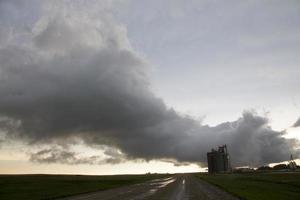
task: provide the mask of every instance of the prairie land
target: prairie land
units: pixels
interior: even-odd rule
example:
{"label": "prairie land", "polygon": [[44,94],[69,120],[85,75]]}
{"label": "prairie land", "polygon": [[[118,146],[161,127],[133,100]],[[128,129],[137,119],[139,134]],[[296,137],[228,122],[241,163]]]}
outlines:
{"label": "prairie land", "polygon": [[31,200],[50,199],[72,195],[77,194],[85,193],[104,190],[118,187],[138,183],[143,182],[154,179],[166,177],[171,176],[167,174],[147,174],[143,175],[125,175],[103,176],[95,176],[73,175],[0,175],[0,200]]}
{"label": "prairie land", "polygon": [[252,200],[293,200],[300,199],[300,173],[296,172],[292,173],[292,172],[283,173],[277,172],[272,172],[268,173],[260,173],[238,174],[224,174],[216,175],[198,174],[198,178],[200,178],[223,189],[228,192],[243,199]]}

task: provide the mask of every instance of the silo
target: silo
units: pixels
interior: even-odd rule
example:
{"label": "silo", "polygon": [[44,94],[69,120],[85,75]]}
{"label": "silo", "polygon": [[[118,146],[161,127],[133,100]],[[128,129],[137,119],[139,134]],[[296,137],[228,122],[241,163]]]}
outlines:
{"label": "silo", "polygon": [[219,146],[218,150],[216,150],[212,149],[212,151],[207,153],[208,168],[208,172],[211,173],[220,173],[229,172],[230,170],[230,163],[229,156],[226,145],[222,145],[224,146]]}

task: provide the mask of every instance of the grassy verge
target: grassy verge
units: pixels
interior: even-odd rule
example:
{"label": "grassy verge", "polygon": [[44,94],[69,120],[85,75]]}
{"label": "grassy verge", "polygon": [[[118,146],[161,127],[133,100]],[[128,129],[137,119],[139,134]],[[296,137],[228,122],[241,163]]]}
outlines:
{"label": "grassy verge", "polygon": [[163,174],[151,174],[147,175],[127,175],[105,176],[87,176],[65,175],[0,175],[0,200],[33,200],[50,199],[83,193],[114,188],[117,187],[143,182],[154,179],[166,177],[171,175]]}
{"label": "grassy verge", "polygon": [[216,175],[198,174],[197,176],[202,179],[219,187],[229,192],[244,199],[251,200],[293,200],[300,199],[300,173],[252,173],[250,174],[224,174]]}

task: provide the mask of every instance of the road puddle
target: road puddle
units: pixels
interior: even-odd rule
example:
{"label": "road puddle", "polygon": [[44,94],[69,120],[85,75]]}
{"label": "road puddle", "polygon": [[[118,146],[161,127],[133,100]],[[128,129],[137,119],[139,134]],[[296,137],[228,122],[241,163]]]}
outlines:
{"label": "road puddle", "polygon": [[133,200],[136,200],[145,199],[145,198],[150,196],[157,192],[160,188],[162,188],[175,181],[177,179],[173,177],[169,177],[171,178],[159,179],[151,181],[150,186],[154,188],[149,189],[149,191],[147,191],[147,192],[143,194],[138,196],[138,197],[133,198]]}

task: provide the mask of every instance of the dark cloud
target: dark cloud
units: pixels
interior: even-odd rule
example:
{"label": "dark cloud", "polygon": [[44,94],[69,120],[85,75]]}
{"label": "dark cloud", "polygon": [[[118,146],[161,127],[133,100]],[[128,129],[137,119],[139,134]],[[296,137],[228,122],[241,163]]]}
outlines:
{"label": "dark cloud", "polygon": [[53,163],[68,164],[72,165],[81,164],[99,165],[104,164],[117,164],[125,161],[124,158],[123,158],[118,155],[114,155],[114,157],[102,158],[99,156],[79,156],[77,152],[59,148],[49,148],[47,149],[41,150],[37,152],[33,153],[30,154],[30,161],[40,163]]}
{"label": "dark cloud", "polygon": [[174,160],[174,164],[191,162],[202,163],[206,161],[206,152],[217,145],[228,144],[233,163],[237,165],[256,165],[287,160],[292,152],[296,152],[297,141],[283,138],[280,132],[275,131],[268,127],[268,120],[250,112],[245,112],[241,118],[233,122],[227,122],[214,127],[204,126],[187,116],[182,116],[172,109],[167,107],[162,100],[154,95],[151,91],[147,76],[147,64],[130,46],[126,38],[126,34],[122,28],[111,19],[98,16],[97,24],[89,18],[65,17],[55,12],[55,16],[45,18],[41,15],[41,20],[35,23],[33,29],[39,29],[22,45],[3,45],[0,49],[0,114],[3,118],[1,128],[7,132],[8,137],[18,138],[33,144],[53,144],[59,141],[72,146],[72,138],[78,138],[88,146],[107,145],[114,148],[103,152],[110,158],[102,160],[97,156],[81,157],[74,152],[63,148],[48,148],[31,154],[31,160],[37,162],[56,162],[68,164],[79,164],[86,163],[95,164],[120,162],[124,159],[140,159],[149,160],[153,159]]}
{"label": "dark cloud", "polygon": [[300,125],[300,118],[294,123],[293,127],[299,127]]}

